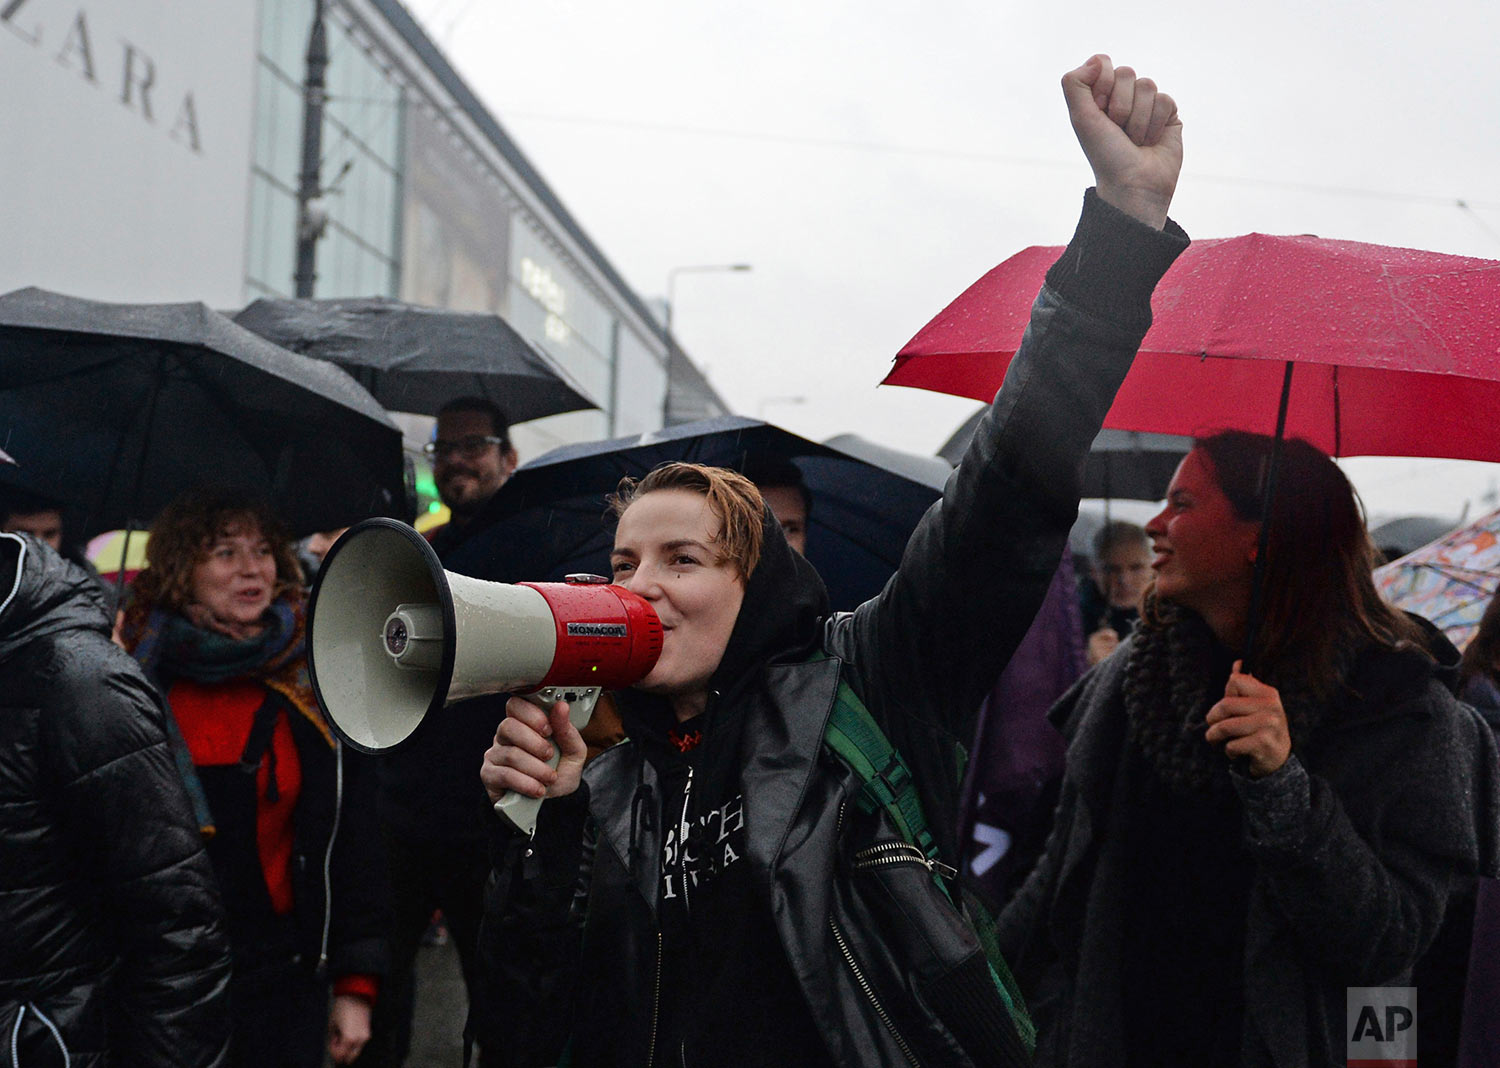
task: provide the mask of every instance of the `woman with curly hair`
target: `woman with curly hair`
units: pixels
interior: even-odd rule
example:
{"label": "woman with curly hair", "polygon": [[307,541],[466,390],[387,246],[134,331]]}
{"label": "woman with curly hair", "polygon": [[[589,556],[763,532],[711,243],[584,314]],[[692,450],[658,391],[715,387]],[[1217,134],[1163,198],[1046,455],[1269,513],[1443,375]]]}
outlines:
{"label": "woman with curly hair", "polygon": [[[1357,499],[1346,477],[1329,458],[1303,440],[1286,441],[1266,541],[1261,539],[1272,440],[1260,434],[1225,432],[1199,439],[1174,476],[1164,510],[1147,524],[1154,574],[1136,631],[1053,708],[1070,748],[1056,821],[1043,857],[1001,919],[1001,940],[1039,1025],[1038,1064],[1324,1065],[1344,1059],[1348,988],[1414,985],[1413,970],[1434,939],[1456,885],[1496,866],[1497,792],[1495,742],[1478,718],[1446,688],[1417,623],[1380,600],[1370,574],[1372,553]],[[1257,557],[1264,551],[1263,609],[1250,667],[1242,663]]]}
{"label": "woman with curly hair", "polygon": [[384,874],[364,769],[346,756],[325,722],[308,683],[302,577],[290,541],[268,506],[234,492],[194,491],[169,504],[152,526],[145,569],[134,580],[119,637],[165,695],[174,715],[179,768],[194,800],[225,901],[233,956],[234,1061],[238,1065],[318,1068],[325,1048],[336,1063],[353,1061],[368,1038],[370,1013],[386,957]]}

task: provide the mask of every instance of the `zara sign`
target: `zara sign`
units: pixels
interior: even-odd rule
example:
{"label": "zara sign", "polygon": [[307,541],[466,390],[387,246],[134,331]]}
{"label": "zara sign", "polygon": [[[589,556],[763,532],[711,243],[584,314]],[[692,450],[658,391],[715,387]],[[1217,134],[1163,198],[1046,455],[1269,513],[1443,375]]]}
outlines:
{"label": "zara sign", "polygon": [[185,4],[171,0],[0,0],[0,95],[18,105],[0,110],[0,231],[7,234],[9,253],[0,263],[0,291],[32,284],[105,300],[201,300],[228,307],[242,298],[253,115],[257,3]]}
{"label": "zara sign", "polygon": [[168,92],[177,102],[169,136],[196,152],[202,152],[193,91],[159,87],[156,64],[146,52],[125,38],[100,43],[107,48],[96,48],[86,8],[79,8],[68,18],[64,27],[54,26],[62,42],[54,46],[45,23],[34,20],[35,0],[9,0],[0,10],[0,24],[25,42],[39,49],[51,50],[53,58],[63,68],[72,70],[94,87],[118,87],[118,103],[141,116],[149,125],[159,122],[160,99],[153,107],[153,98]]}

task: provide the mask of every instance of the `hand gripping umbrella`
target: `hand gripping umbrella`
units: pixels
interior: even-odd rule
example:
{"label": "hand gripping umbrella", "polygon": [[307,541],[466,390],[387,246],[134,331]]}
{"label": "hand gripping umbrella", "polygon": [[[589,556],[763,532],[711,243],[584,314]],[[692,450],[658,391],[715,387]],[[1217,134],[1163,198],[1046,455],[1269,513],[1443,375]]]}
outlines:
{"label": "hand gripping umbrella", "polygon": [[379,298],[315,299],[260,299],[234,316],[240,325],[294,352],[335,363],[347,370],[389,410],[434,415],[444,402],[462,396],[483,396],[499,406],[513,423],[597,406],[554,360],[535,348],[498,315],[452,311]]}
{"label": "hand gripping umbrella", "polygon": [[[1153,298],[1154,322],[1104,424],[1119,429],[1186,435],[1229,428],[1302,437],[1332,455],[1406,455],[1498,460],[1500,457],[1500,262],[1343,241],[1251,234],[1243,237],[1195,242],[1164,276]],[[1062,249],[1033,247],[1002,263],[959,296],[902,349],[884,383],[919,387],[981,399],[993,396],[1026,327],[1033,295]],[[1267,498],[1274,494],[1276,463],[1272,459]]]}
{"label": "hand gripping umbrella", "polygon": [[184,489],[209,483],[247,488],[267,497],[296,535],[334,528],[374,515],[402,515],[406,507],[400,432],[368,393],[336,367],[280,349],[201,304],[109,304],[29,288],[0,297],[0,444],[20,461],[6,479],[23,489],[66,498],[83,513],[83,536],[144,523]]}
{"label": "hand gripping umbrella", "polygon": [[824,580],[834,609],[852,609],[881,590],[899,563],[909,536],[926,509],[941,496],[947,466],[932,458],[905,456],[904,474],[856,454],[864,449],[818,444],[757,420],[733,416],[674,426],[642,436],[560,447],[522,466],[474,521],[476,530],[444,558],[446,566],[465,575],[499,581],[538,580],[584,571],[607,575],[612,537],[605,521],[606,499],[624,476],[640,477],[665,461],[686,461],[740,469],[772,459],[788,460],[798,468],[812,496],[807,555]]}

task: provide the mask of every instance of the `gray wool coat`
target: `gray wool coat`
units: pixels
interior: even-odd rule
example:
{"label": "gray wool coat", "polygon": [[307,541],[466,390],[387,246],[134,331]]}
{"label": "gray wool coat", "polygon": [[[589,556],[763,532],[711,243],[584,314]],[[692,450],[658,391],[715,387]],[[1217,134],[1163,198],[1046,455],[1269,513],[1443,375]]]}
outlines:
{"label": "gray wool coat", "polygon": [[[1438,931],[1451,891],[1477,872],[1495,875],[1500,841],[1500,772],[1494,739],[1480,717],[1437,682],[1431,662],[1418,653],[1371,650],[1357,659],[1350,679],[1357,697],[1342,703],[1279,772],[1258,781],[1235,777],[1244,819],[1238,828],[1255,863],[1245,923],[1243,1066],[1286,1068],[1344,1063],[1347,987],[1410,984],[1411,969]],[[1000,939],[1040,1026],[1037,1065],[1094,1066],[1122,1061],[1121,956],[1124,834],[1109,833],[1112,823],[1130,811],[1134,788],[1125,755],[1126,727],[1122,688],[1129,643],[1062,697],[1050,715],[1070,745],[1055,825],[1039,863],[1000,919]]]}

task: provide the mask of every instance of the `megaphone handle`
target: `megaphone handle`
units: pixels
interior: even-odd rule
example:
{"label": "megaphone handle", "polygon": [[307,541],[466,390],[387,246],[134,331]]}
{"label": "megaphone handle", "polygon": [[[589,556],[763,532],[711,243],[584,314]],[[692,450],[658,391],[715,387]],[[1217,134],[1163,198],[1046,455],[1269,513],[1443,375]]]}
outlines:
{"label": "megaphone handle", "polygon": [[[569,720],[580,732],[588,723],[601,692],[600,687],[583,687],[550,686],[521,696],[548,713],[560,699],[569,702]],[[496,812],[529,838],[534,834],[539,810],[543,800],[513,791],[509,791],[493,804]],[[554,741],[552,755],[548,762],[549,767],[556,768],[560,759],[560,751]]]}

